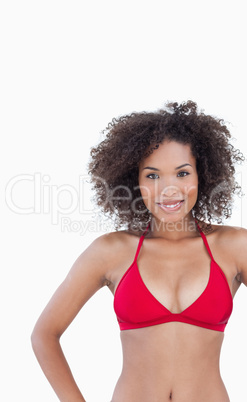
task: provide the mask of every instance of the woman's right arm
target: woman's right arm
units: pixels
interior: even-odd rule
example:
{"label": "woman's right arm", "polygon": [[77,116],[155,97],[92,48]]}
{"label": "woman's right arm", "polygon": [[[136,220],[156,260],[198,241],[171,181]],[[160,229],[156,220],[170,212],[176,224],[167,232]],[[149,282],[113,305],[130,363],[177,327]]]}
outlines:
{"label": "woman's right arm", "polygon": [[34,328],[31,339],[34,352],[44,373],[57,395],[61,402],[86,402],[74,379],[60,345],[60,337],[78,313],[81,308],[94,293],[108,283],[106,277],[113,259],[108,257],[112,248],[112,234],[101,236],[92,242],[92,243],[77,259],[65,279],[56,291],[40,316]]}

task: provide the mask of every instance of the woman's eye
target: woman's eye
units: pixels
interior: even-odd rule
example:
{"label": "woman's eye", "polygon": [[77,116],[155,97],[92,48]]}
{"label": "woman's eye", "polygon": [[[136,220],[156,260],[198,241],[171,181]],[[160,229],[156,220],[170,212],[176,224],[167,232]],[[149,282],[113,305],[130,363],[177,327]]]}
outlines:
{"label": "woman's eye", "polygon": [[182,171],[178,173],[178,177],[184,177],[190,174],[188,173],[190,172]]}
{"label": "woman's eye", "polygon": [[[150,174],[145,177],[149,178],[154,179],[158,177],[158,175],[156,174]],[[155,176],[157,177],[154,177]]]}

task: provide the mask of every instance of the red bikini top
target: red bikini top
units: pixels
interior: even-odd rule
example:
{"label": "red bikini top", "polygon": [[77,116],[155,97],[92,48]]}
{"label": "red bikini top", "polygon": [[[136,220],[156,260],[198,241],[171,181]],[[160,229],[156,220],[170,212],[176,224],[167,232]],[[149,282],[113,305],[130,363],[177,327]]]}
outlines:
{"label": "red bikini top", "polygon": [[152,295],[144,283],[140,274],[137,263],[137,258],[146,233],[148,229],[149,225],[141,236],[139,241],[138,246],[134,260],[121,279],[115,292],[114,299],[114,308],[119,324],[121,330],[135,329],[170,322],[181,322],[209,329],[223,332],[232,312],[233,306],[233,302],[231,292],[226,277],[221,269],[214,259],[205,236],[198,224],[197,226],[211,259],[209,280],[205,289],[199,297],[187,308],[180,313],[172,313]]}

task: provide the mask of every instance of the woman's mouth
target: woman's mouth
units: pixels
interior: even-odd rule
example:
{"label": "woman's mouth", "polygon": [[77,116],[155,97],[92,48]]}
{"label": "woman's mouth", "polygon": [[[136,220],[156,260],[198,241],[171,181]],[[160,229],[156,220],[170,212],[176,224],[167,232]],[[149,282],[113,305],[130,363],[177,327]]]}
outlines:
{"label": "woman's mouth", "polygon": [[179,200],[181,201],[176,201],[160,203],[157,203],[159,207],[163,210],[167,212],[170,212],[179,210],[184,201],[185,200]]}

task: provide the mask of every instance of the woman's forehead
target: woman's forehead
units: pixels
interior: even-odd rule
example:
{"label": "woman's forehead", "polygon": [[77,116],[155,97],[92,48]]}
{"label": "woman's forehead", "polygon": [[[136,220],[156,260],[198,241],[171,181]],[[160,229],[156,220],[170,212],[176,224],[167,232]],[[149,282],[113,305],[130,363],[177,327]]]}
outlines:
{"label": "woman's forehead", "polygon": [[190,144],[184,144],[174,141],[165,141],[158,145],[158,149],[154,149],[152,153],[142,160],[140,164],[142,166],[148,162],[159,163],[164,163],[169,164],[167,163],[175,164],[181,161],[181,163],[191,162],[195,162],[195,159],[192,153]]}

